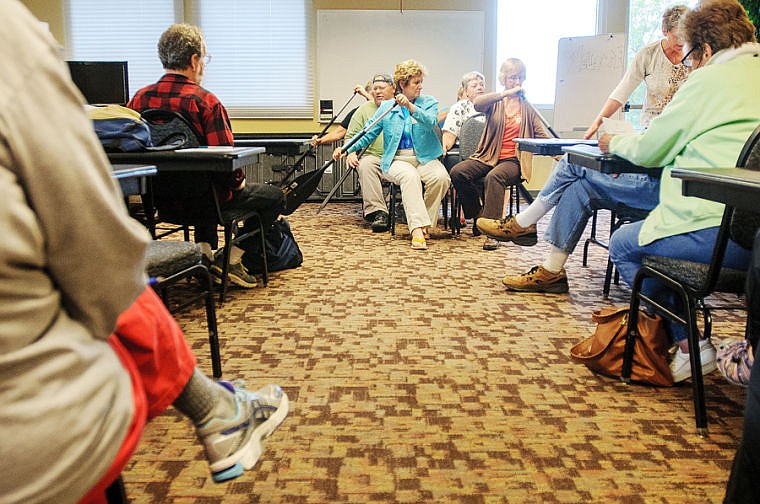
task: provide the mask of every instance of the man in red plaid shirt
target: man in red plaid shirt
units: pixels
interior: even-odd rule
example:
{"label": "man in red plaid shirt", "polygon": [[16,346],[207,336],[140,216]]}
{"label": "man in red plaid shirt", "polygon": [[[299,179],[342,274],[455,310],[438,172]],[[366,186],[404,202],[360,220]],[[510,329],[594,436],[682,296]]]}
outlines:
{"label": "man in red plaid shirt", "polygon": [[[140,89],[126,106],[139,112],[149,109],[164,109],[181,113],[191,122],[199,134],[203,145],[216,146],[233,145],[234,139],[226,109],[215,95],[201,87],[206,65],[210,60],[202,34],[198,27],[185,24],[174,24],[161,35],[158,46],[158,54],[166,73],[158,82]],[[269,229],[284,208],[285,200],[281,189],[267,184],[247,184],[242,170],[237,170],[231,174],[222,174],[222,178],[216,180],[217,192],[222,195],[222,210],[255,210],[260,214],[265,229]],[[229,276],[231,282],[242,287],[256,287],[256,279],[244,266],[245,249],[256,250],[256,244],[247,239],[240,244],[242,248],[232,247]],[[216,225],[199,224],[195,227],[195,240],[209,259],[213,262],[213,250],[219,245]],[[217,275],[221,275],[221,265],[214,262],[209,269]],[[245,223],[242,232],[255,229],[255,223]]]}

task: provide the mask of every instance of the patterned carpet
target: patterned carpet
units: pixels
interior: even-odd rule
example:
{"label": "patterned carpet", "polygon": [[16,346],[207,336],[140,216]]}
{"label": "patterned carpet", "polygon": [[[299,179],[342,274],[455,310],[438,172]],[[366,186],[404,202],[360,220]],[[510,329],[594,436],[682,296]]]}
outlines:
{"label": "patterned carpet", "polygon": [[[506,293],[499,280],[506,273],[520,273],[539,263],[548,246],[543,242],[529,249],[507,244],[492,252],[481,250],[482,238],[473,238],[468,229],[457,239],[441,231],[426,252],[410,250],[406,226],[399,226],[395,240],[388,233],[374,234],[362,220],[359,203],[335,203],[316,215],[317,204],[305,204],[288,219],[304,254],[303,267],[272,274],[268,288],[234,290],[218,313],[225,379],[244,379],[251,389],[268,382],[280,383],[292,400],[290,415],[268,442],[265,453],[255,470],[226,484],[213,484],[190,422],[171,409],[148,425],[138,450],[123,475],[132,502],[221,503],[274,502],[303,503],[348,502],[669,503],[720,502],[741,431],[744,390],[729,384],[717,373],[705,377],[710,437],[696,436],[690,385],[664,388],[629,385],[594,374],[569,359],[569,347],[592,332],[591,311],[602,306],[627,304],[628,288],[614,285],[608,301],[601,297],[606,251],[592,246],[589,268],[582,268],[580,248],[567,265],[571,293],[560,295]],[[201,307],[177,315],[203,367],[210,374],[204,316]],[[715,318],[714,339],[743,336],[744,315],[721,312]]]}

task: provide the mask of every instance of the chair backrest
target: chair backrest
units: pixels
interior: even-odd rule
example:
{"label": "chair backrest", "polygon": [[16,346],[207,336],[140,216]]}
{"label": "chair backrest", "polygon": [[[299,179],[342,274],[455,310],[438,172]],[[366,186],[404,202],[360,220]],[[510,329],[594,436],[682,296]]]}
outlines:
{"label": "chair backrest", "polygon": [[[760,213],[740,209],[736,209],[732,215],[730,229],[730,238],[739,245],[747,249],[752,249],[756,232],[760,229]],[[737,161],[737,167],[741,167],[752,170],[760,170],[760,124],[753,132],[745,143]]]}
{"label": "chair backrest", "polygon": [[[434,127],[434,133],[435,133],[439,143],[440,144],[442,145],[443,143],[442,139],[443,133],[440,126],[436,123]],[[439,161],[443,161],[443,156],[439,157]]]}
{"label": "chair backrest", "polygon": [[[208,172],[163,172],[159,171],[151,180],[153,191],[153,203],[158,211],[160,221],[184,225],[190,223],[217,222],[218,218],[214,201],[213,177]],[[147,109],[141,112],[141,116],[148,124],[151,131],[151,137],[154,145],[172,145],[174,149],[197,147],[203,144],[202,136],[189,119],[179,112],[167,109]]]}
{"label": "chair backrest", "polygon": [[460,158],[464,160],[470,157],[476,151],[485,127],[485,116],[481,113],[468,117],[462,124],[459,135],[459,146]]}
{"label": "chair backrest", "polygon": [[186,148],[197,147],[202,144],[202,137],[192,124],[185,116],[178,112],[172,110],[162,109],[148,109],[141,112],[141,117],[148,123],[151,133],[151,139],[154,146],[158,146],[171,145],[175,148]]}
{"label": "chair backrest", "polygon": [[738,158],[736,166],[754,170],[760,170],[760,125],[758,125],[745,143]]}

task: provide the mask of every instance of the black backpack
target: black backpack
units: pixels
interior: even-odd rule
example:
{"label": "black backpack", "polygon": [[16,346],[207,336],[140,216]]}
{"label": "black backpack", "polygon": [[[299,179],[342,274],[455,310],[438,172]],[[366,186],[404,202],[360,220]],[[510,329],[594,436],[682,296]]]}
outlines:
{"label": "black backpack", "polygon": [[[301,265],[303,261],[303,257],[299,247],[292,234],[289,223],[286,219],[281,217],[272,226],[267,232],[266,238],[267,266],[268,271],[277,271],[285,269],[295,268]],[[243,257],[244,261],[244,266],[252,273],[263,273],[263,259],[259,250],[254,251],[247,251]]]}
{"label": "black backpack", "polygon": [[152,145],[156,147],[162,147],[171,146],[171,149],[193,148],[201,145],[201,141],[198,134],[191,122],[180,113],[174,111],[161,109],[146,109],[141,114],[141,118],[146,122],[149,127]]}

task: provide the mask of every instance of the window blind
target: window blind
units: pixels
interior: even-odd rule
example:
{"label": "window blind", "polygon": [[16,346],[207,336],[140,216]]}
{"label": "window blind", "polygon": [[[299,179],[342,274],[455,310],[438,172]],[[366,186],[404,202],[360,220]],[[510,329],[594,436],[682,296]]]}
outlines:
{"label": "window blind", "polygon": [[[233,118],[312,118],[314,113],[314,84],[313,51],[314,29],[312,0],[172,0],[66,0],[65,7],[67,29],[66,58],[80,60],[127,60],[129,64],[129,83],[131,95],[140,88],[157,80],[163,73],[156,48],[159,37],[172,23],[185,21],[201,27],[212,59],[206,71],[203,86],[218,96]],[[191,16],[185,16],[183,4],[189,5]]]}
{"label": "window blind", "polygon": [[112,61],[128,61],[129,91],[131,96],[140,88],[157,80],[164,73],[157,54],[157,43],[161,34],[169,26],[182,18],[182,2],[173,0],[134,0],[130,1],[108,0],[70,0],[65,3],[66,32],[67,36],[65,56],[69,60]]}
{"label": "window blind", "polygon": [[199,0],[194,2],[193,14],[195,22],[203,31],[212,60],[206,71],[204,86],[213,91],[222,101],[232,117],[279,118],[312,118],[314,111],[314,85],[312,61],[313,11],[311,0]]}

